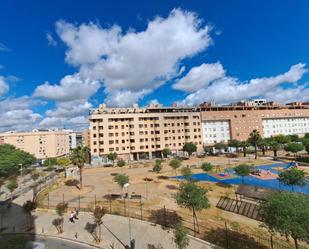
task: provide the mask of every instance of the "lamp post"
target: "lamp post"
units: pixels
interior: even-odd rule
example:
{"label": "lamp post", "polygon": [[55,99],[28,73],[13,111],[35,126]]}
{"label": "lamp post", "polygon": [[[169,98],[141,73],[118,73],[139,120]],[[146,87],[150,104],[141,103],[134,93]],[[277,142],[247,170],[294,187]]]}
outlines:
{"label": "lamp post", "polygon": [[129,237],[130,245],[130,249],[134,249],[135,247],[135,240],[132,240],[131,228],[131,224],[130,209],[130,204],[129,189],[130,184],[128,183],[127,182],[124,186],[124,188],[128,189],[127,190],[128,206],[128,213],[129,229]]}
{"label": "lamp post", "polygon": [[20,164],[19,165],[21,168],[21,179],[23,177],[22,170],[22,166],[24,165]]}

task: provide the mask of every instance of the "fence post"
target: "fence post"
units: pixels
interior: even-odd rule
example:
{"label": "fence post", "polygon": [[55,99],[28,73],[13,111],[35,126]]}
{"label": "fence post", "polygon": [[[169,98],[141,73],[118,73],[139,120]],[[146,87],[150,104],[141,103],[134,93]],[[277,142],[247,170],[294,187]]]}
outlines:
{"label": "fence post", "polygon": [[273,241],[273,237],[274,236],[270,235],[271,249],[274,249]]}
{"label": "fence post", "polygon": [[141,220],[143,220],[143,212],[142,207],[143,205],[140,198],[140,206],[141,216]]}
{"label": "fence post", "polygon": [[164,204],[164,226],[167,227],[166,218],[166,208]]}
{"label": "fence post", "polygon": [[123,199],[124,201],[124,216],[126,216],[126,207],[125,198]]}
{"label": "fence post", "polygon": [[95,206],[96,208],[96,194],[94,197]]}
{"label": "fence post", "polygon": [[226,248],[229,249],[228,236],[228,231],[227,224],[225,221],[225,229],[226,243]]}
{"label": "fence post", "polygon": [[110,214],[112,214],[112,207],[111,202],[111,198],[109,198],[109,204],[110,210]]}
{"label": "fence post", "polygon": [[79,194],[78,201],[78,210],[80,210],[80,196]]}
{"label": "fence post", "polygon": [[64,205],[64,192],[62,196],[63,203]]}
{"label": "fence post", "polygon": [[47,198],[48,204],[48,210],[50,206],[50,197],[48,192],[48,200]]}

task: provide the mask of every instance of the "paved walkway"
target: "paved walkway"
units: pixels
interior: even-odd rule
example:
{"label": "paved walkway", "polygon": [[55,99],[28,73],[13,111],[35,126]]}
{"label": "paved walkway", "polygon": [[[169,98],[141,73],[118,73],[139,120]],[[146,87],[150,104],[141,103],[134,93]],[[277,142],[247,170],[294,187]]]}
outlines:
{"label": "paved walkway", "polygon": [[[172,249],[176,248],[173,242],[173,234],[172,230],[164,229],[160,226],[134,219],[131,219],[132,235],[136,242],[136,249]],[[103,241],[98,245],[105,249],[109,248],[122,249],[129,244],[129,233],[128,218],[114,215],[107,215],[103,216],[102,234]],[[94,227],[93,218],[91,213],[85,213],[81,212],[76,223],[70,223],[68,220],[68,214],[65,215],[64,233],[59,236],[71,239],[85,242],[91,244],[95,244],[92,233]],[[26,216],[21,207],[21,206],[27,199],[32,197],[32,195],[28,193],[14,200],[14,204],[10,211],[6,211],[3,220],[3,227],[7,227],[7,232],[12,232],[14,226],[16,232],[22,232],[26,230],[27,226],[27,221]],[[57,235],[57,231],[55,227],[52,223],[57,217],[56,213],[52,211],[45,211],[39,210],[33,213],[33,222],[35,226],[35,232],[40,234]],[[191,237],[189,248],[200,249],[209,249],[214,247],[207,243]]]}

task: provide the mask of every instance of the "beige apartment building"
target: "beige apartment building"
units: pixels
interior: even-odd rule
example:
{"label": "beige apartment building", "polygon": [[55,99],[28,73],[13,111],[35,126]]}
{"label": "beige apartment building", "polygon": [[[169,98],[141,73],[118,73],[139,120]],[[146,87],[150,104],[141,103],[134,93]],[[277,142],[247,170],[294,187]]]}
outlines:
{"label": "beige apartment building", "polygon": [[94,157],[104,157],[111,152],[115,152],[122,158],[137,160],[146,154],[149,158],[161,156],[161,153],[164,148],[168,148],[174,153],[181,152],[185,142],[192,142],[197,145],[198,151],[202,151],[204,146],[208,146],[220,142],[227,142],[231,139],[243,140],[247,139],[252,130],[257,129],[263,137],[268,137],[280,134],[297,134],[301,136],[309,131],[309,103],[291,103],[283,106],[273,102],[266,102],[266,100],[258,100],[254,101],[249,101],[227,106],[216,106],[209,103],[205,103],[197,107],[164,107],[157,105],[150,105],[149,107],[141,108],[136,107],[130,108],[107,108],[103,104],[97,109],[91,110],[89,118],[90,124],[89,137],[90,135],[90,146],[91,152]]}
{"label": "beige apartment building", "polygon": [[89,117],[90,123],[90,145],[92,156],[103,156],[115,151],[121,157],[127,159],[136,160],[145,155],[150,158],[156,157],[160,157],[161,153],[164,148],[170,148],[172,152],[176,152],[180,151],[186,142],[194,142],[201,151],[203,147],[201,132],[201,128],[200,113],[194,108],[164,107],[152,106],[145,108],[107,108],[102,104],[98,109],[92,110]]}
{"label": "beige apartment building", "polygon": [[14,145],[15,147],[30,153],[34,155],[38,159],[44,159],[52,157],[58,157],[69,154],[70,145],[69,140],[69,132],[65,131],[45,131],[35,130],[31,132],[9,132],[0,134],[0,142]]}

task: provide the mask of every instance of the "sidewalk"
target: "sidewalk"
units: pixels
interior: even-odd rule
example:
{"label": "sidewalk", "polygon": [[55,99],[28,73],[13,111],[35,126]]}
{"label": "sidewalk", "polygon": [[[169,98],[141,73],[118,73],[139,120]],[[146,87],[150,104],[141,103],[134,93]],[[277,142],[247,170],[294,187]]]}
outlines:
{"label": "sidewalk", "polygon": [[[102,234],[103,241],[99,244],[95,243],[91,232],[94,228],[93,218],[91,213],[81,212],[76,223],[70,223],[68,219],[68,213],[64,217],[64,233],[59,236],[99,246],[105,249],[109,248],[122,249],[127,245],[129,245],[129,231],[128,218],[114,215],[108,215],[103,216]],[[160,225],[156,225],[151,223],[134,219],[131,219],[132,236],[135,240],[136,244],[136,249],[174,249],[176,248],[173,241],[173,231],[168,229],[163,229]],[[21,207],[21,206],[32,194],[27,193],[14,200],[15,205],[12,208],[4,217],[3,224],[8,229],[4,232],[12,232],[14,226],[16,232],[24,232],[26,228],[26,216]],[[53,211],[36,210],[38,211],[33,212],[33,216],[35,228],[35,233],[57,236],[57,231],[55,227],[51,222],[59,216]],[[216,248],[205,242],[191,237],[189,248],[200,249],[205,249]]]}

